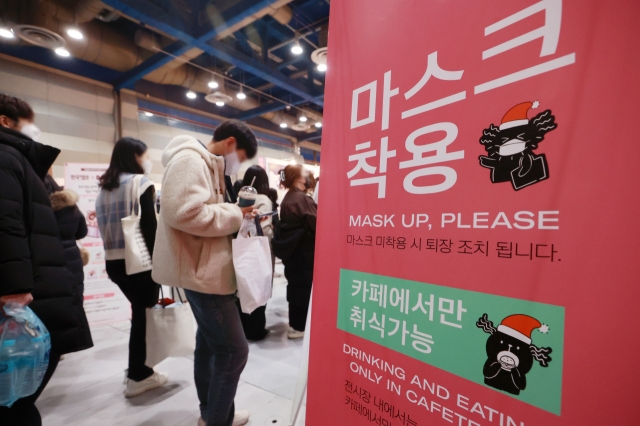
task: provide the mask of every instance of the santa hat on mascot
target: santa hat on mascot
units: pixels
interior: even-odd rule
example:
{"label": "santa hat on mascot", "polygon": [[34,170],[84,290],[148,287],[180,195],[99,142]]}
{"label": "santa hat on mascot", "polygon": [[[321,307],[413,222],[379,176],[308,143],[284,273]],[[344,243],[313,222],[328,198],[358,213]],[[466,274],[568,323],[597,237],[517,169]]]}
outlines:
{"label": "santa hat on mascot", "polygon": [[531,334],[535,329],[539,329],[543,333],[547,333],[549,328],[536,319],[532,317],[522,314],[515,314],[504,318],[498,327],[498,331],[517,339],[529,345],[532,343]]}
{"label": "santa hat on mascot", "polygon": [[504,116],[499,127],[500,130],[510,129],[510,128],[527,125],[529,122],[527,114],[528,114],[529,109],[536,109],[539,105],[538,100],[533,102],[524,102],[517,105],[511,108]]}

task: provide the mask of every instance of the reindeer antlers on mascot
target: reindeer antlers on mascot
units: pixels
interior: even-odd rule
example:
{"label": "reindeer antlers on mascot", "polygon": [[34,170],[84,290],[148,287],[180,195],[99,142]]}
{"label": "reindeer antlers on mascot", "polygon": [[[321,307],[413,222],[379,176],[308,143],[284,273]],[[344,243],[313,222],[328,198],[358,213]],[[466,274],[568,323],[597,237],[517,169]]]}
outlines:
{"label": "reindeer antlers on mascot", "polygon": [[552,349],[543,347],[539,348],[532,344],[531,343],[530,348],[531,353],[535,360],[539,362],[542,367],[548,367],[548,363],[553,360],[552,359],[549,354],[552,352]]}
{"label": "reindeer antlers on mascot", "polygon": [[482,316],[477,322],[476,324],[478,328],[482,328],[484,332],[491,334],[494,334],[497,330],[494,326],[492,322],[488,319],[488,315],[486,313],[482,315]]}

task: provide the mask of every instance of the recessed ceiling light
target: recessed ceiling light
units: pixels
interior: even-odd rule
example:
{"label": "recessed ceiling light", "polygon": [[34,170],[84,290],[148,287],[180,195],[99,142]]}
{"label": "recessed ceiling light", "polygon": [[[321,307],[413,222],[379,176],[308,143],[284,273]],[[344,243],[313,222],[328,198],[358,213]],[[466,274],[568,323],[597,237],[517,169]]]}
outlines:
{"label": "recessed ceiling light", "polygon": [[221,101],[219,101],[215,103],[217,106],[221,107],[225,105],[225,103]]}
{"label": "recessed ceiling light", "polygon": [[56,50],[55,48],[55,53],[60,56],[64,57],[68,57],[70,56],[70,52],[64,48],[57,48]]}
{"label": "recessed ceiling light", "polygon": [[196,93],[195,93],[192,91],[188,91],[186,95],[189,99],[195,99],[197,97]]}
{"label": "recessed ceiling light", "polygon": [[315,125],[316,128],[320,128],[322,127],[322,123],[320,122],[316,122]]}
{"label": "recessed ceiling light", "polygon": [[281,123],[280,126],[282,128],[286,128],[288,127],[286,123]]}
{"label": "recessed ceiling light", "polygon": [[73,28],[67,30],[67,34],[72,38],[78,40],[82,40],[84,37],[82,32],[77,29]]}
{"label": "recessed ceiling light", "polygon": [[208,87],[212,89],[218,88],[219,86],[219,84],[218,83],[214,81],[210,81],[208,84]]}
{"label": "recessed ceiling light", "polygon": [[292,53],[297,55],[302,54],[304,50],[303,49],[299,42],[297,42],[292,46],[291,51]]}
{"label": "recessed ceiling light", "polygon": [[303,115],[301,117],[300,115],[299,121],[301,122],[305,122],[307,121],[307,117]]}
{"label": "recessed ceiling light", "polygon": [[319,64],[317,67],[318,71],[325,72],[327,69],[327,65],[325,64]]}
{"label": "recessed ceiling light", "polygon": [[238,92],[236,96],[237,96],[237,98],[242,100],[246,98],[246,94],[244,92],[240,91],[241,92]]}
{"label": "recessed ceiling light", "polygon": [[16,37],[15,36],[12,30],[5,28],[0,28],[0,37],[1,37],[8,39],[12,39]]}
{"label": "recessed ceiling light", "polygon": [[150,112],[145,112],[144,114],[148,117],[152,117],[154,114]]}

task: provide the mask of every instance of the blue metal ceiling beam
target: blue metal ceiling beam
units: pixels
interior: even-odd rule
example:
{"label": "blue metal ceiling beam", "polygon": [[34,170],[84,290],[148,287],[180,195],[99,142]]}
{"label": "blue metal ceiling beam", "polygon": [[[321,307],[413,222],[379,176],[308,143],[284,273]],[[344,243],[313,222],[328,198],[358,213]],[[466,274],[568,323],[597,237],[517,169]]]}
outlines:
{"label": "blue metal ceiling beam", "polygon": [[174,21],[159,7],[145,0],[103,0],[103,3],[138,21],[155,28],[191,46],[196,47],[206,52],[284,89],[308,101],[312,102],[317,95],[302,84],[287,77],[270,67],[240,52],[225,44],[213,39],[219,33],[239,21],[274,3],[277,0],[263,0],[244,10],[245,17],[238,15],[232,20],[228,20],[225,24],[209,30],[199,37],[194,37],[181,28],[177,28],[168,22]]}
{"label": "blue metal ceiling beam", "polygon": [[302,142],[307,141],[309,142],[323,138],[322,137],[322,133],[320,130],[320,134],[315,134],[302,139],[299,139],[298,142]]}
{"label": "blue metal ceiling beam", "polygon": [[[232,117],[239,120],[247,120],[254,117],[259,116],[266,113],[280,110],[286,107],[288,105],[286,103],[274,101],[274,102],[264,104],[252,109],[244,111]],[[317,104],[323,102],[324,95],[320,95],[315,98],[313,102]],[[308,101],[303,99],[294,102],[288,103],[295,106],[306,102]]]}

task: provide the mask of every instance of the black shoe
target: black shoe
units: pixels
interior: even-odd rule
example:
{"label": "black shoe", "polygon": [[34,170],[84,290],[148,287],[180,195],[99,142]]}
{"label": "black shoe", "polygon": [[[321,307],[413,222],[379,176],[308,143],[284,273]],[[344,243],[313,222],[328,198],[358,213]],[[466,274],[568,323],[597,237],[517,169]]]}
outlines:
{"label": "black shoe", "polygon": [[257,334],[253,335],[254,334],[246,335],[247,340],[255,342],[263,340],[268,336],[270,330],[264,329],[262,331]]}

